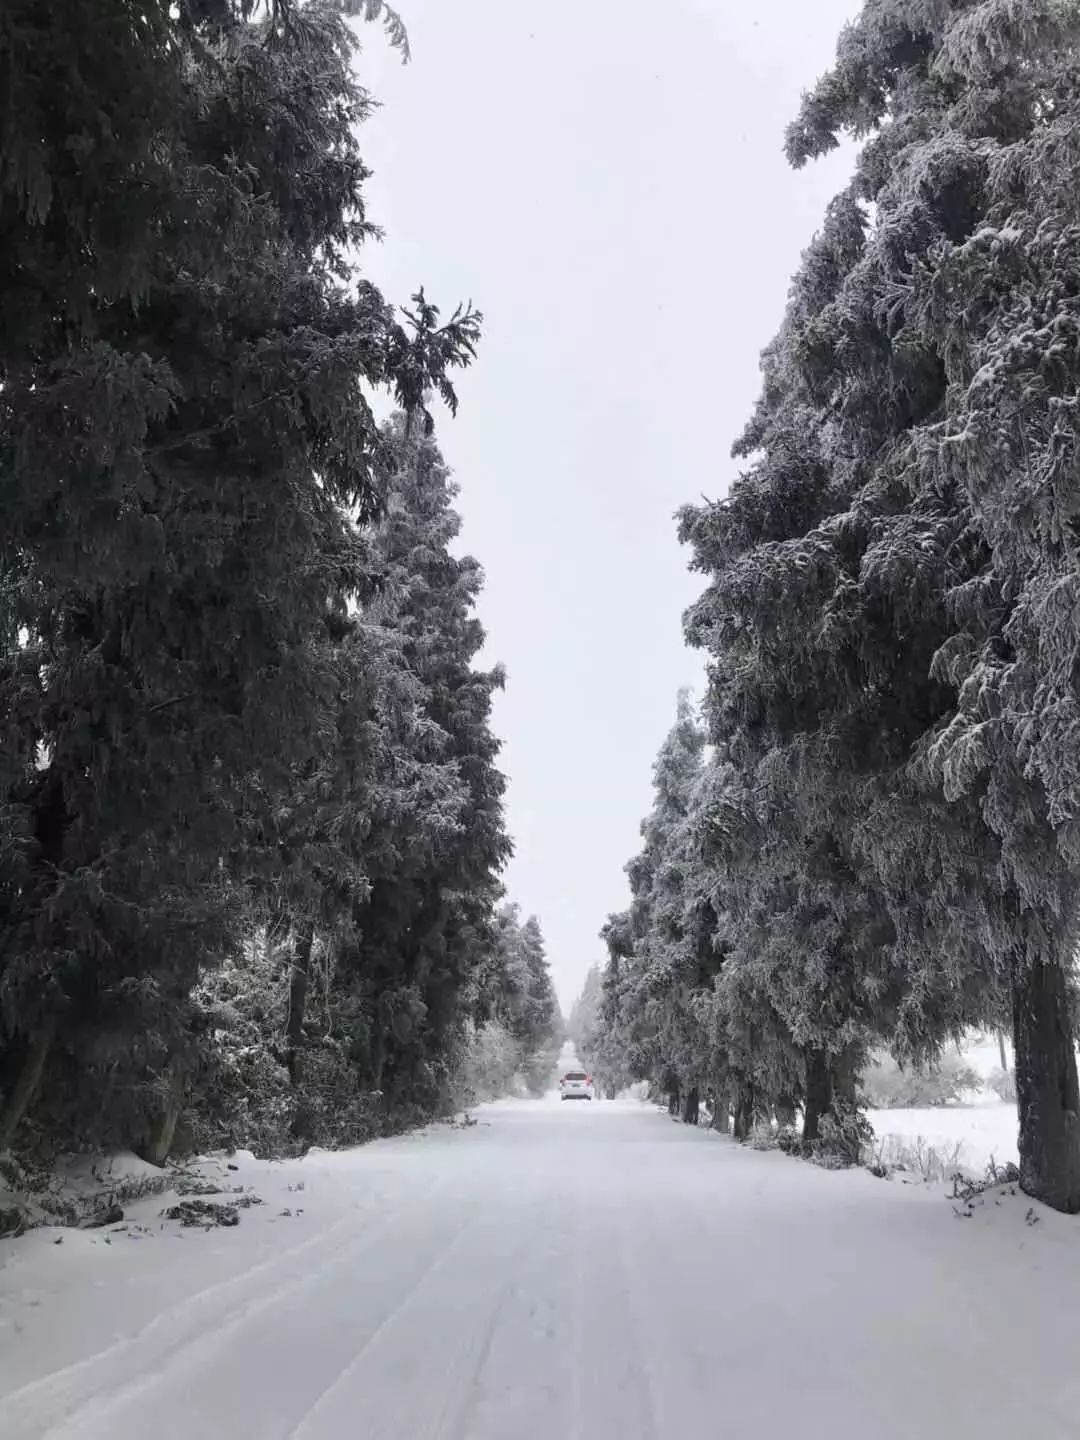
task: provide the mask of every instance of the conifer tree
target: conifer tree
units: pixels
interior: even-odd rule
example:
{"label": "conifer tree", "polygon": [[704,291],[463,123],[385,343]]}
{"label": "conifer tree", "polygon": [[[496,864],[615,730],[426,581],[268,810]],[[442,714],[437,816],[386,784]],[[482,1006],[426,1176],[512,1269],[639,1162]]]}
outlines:
{"label": "conifer tree", "polygon": [[[371,414],[368,391],[381,386],[419,416],[429,387],[453,400],[450,370],[471,356],[477,317],[465,311],[444,325],[421,295],[409,320],[399,320],[370,283],[351,283],[348,254],[367,234],[356,127],[369,103],[352,76],[353,35],[330,8],[294,3],[263,19],[258,7],[72,4],[48,11],[20,4],[4,14],[14,88],[25,108],[6,117],[3,334],[0,344],[4,756],[0,1021],[0,1148],[9,1142],[51,1063],[56,1091],[95,1117],[121,1066],[154,1077],[185,1042],[188,995],[200,966],[230,944],[248,877],[280,861],[276,822],[296,775],[315,764],[334,723],[339,683],[326,638],[367,584],[369,565],[355,528],[377,512],[392,458]],[[88,81],[78,146],[56,133],[52,85],[66,64]],[[147,1118],[115,1117],[130,1141]]]}
{"label": "conifer tree", "polygon": [[912,420],[904,456],[908,487],[951,509],[953,537],[940,578],[949,632],[932,658],[932,674],[956,693],[955,706],[934,728],[921,752],[951,806],[976,810],[997,844],[996,883],[981,889],[971,920],[983,930],[1011,990],[1021,1128],[1021,1168],[1025,1189],[1061,1209],[1080,1209],[1080,1132],[1068,978],[1075,942],[1078,859],[1075,837],[1076,703],[1070,594],[1076,567],[1069,460],[1075,375],[1070,345],[1076,216],[1071,139],[1075,130],[1080,21],[1076,6],[1043,0],[979,4],[870,6],[841,44],[835,69],[809,98],[788,142],[796,162],[830,147],[839,131],[879,127],[859,166],[860,193],[885,213],[904,217],[907,252],[902,269],[875,286],[879,306],[888,308],[893,352],[924,355],[940,372],[941,402]]}
{"label": "conifer tree", "polygon": [[[702,831],[729,942],[710,1004],[718,1041],[760,1080],[760,1056],[802,1052],[808,1131],[868,1045],[882,1039],[903,1056],[928,1056],[970,1023],[998,1023],[1010,1011],[1017,1045],[1023,1187],[1061,1209],[1080,1209],[1080,1143],[1070,994],[1077,884],[1073,485],[1074,146],[1080,12],[1051,0],[872,0],[841,38],[835,66],[806,98],[786,144],[796,166],[834,147],[841,132],[865,141],[851,185],[835,199],[793,282],[783,326],[763,357],[763,395],[736,452],[748,465],[725,501],[686,509],[680,532],[708,586],[687,617],[687,635],[711,656],[706,715],[717,757]],[[610,995],[626,996],[634,912],[614,927]]]}
{"label": "conifer tree", "polygon": [[700,1020],[695,1008],[696,994],[711,979],[713,948],[713,914],[699,868],[693,834],[693,806],[704,768],[704,738],[687,692],[679,694],[675,724],[660,751],[654,769],[655,800],[652,812],[642,825],[643,849],[627,866],[632,901],[627,913],[610,917],[605,930],[610,956],[611,978],[606,1025],[617,1033],[629,1077],[648,1080],[667,1093],[676,1109],[686,1102],[688,1119],[695,1111],[708,1072],[701,1045]]}
{"label": "conifer tree", "polygon": [[[902,1049],[932,1048],[967,1021],[998,1016],[1007,987],[1027,1078],[1020,1088],[1024,1187],[1062,1209],[1080,1206],[1073,1056],[1066,1001],[1075,909],[1068,764],[1058,761],[1072,701],[1050,658],[1069,632],[1047,622],[1069,564],[1065,515],[1045,521],[1057,443],[1053,386],[1021,362],[1025,337],[1049,335],[1068,307],[1060,276],[1028,259],[1037,224],[1031,193],[1047,201],[1050,158],[1071,113],[1077,22],[1072,8],[1038,3],[956,5],[889,0],[868,6],[841,40],[836,66],[807,99],[787,143],[795,164],[831,147],[842,130],[867,137],[852,187],[836,200],[794,283],[784,327],[764,358],[764,395],[739,451],[754,463],[725,504],[686,512],[682,531],[713,583],[689,618],[690,635],[715,655],[711,705],[714,738],[734,743],[754,789],[785,773],[791,798],[771,810],[771,841],[793,842],[785,870],[797,894],[812,880],[815,848],[841,862],[825,912],[831,925],[846,910],[848,964],[868,1024]],[[1042,233],[1060,266],[1073,188],[1058,171],[1063,209]],[[799,981],[795,991],[812,1011],[814,991]],[[765,906],[770,925],[790,910]]]}
{"label": "conifer tree", "polygon": [[503,682],[502,670],[480,671],[473,664],[485,638],[474,608],[483,577],[477,561],[450,552],[461,523],[452,505],[455,490],[432,438],[419,436],[398,416],[386,440],[397,456],[383,518],[372,532],[371,554],[379,585],[363,609],[365,623],[394,636],[403,669],[414,688],[414,745],[386,775],[365,843],[366,890],[353,904],[352,940],[343,953],[342,983],[353,986],[368,1016],[373,1081],[379,1089],[437,1089],[445,1080],[445,1063],[468,1008],[470,982],[484,952],[487,931],[499,893],[499,872],[511,852],[501,807],[505,781],[496,764],[499,745],[489,726],[493,695]]}

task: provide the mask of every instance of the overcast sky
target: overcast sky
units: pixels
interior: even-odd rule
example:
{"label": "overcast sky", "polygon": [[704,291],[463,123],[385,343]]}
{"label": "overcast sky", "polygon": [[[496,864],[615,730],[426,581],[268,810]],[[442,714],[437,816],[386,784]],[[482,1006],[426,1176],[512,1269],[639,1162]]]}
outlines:
{"label": "overcast sky", "polygon": [[589,966],[604,958],[598,932],[607,914],[628,902],[623,866],[638,847],[638,827],[651,802],[651,762],[673,718],[677,689],[687,683],[702,692],[702,661],[683,646],[680,615],[700,588],[675,537],[673,514],[682,502],[723,495],[735,470],[728,453],[757,396],[759,354],[779,323],[791,272],[852,164],[847,150],[794,175],[782,160],[782,134],[803,92],[830,63],[840,28],[859,8],[856,0],[460,0],[394,0],[409,28],[414,60],[403,68],[371,27],[363,27],[360,74],[383,106],[365,128],[370,218],[386,231],[386,242],[362,255],[364,270],[398,303],[420,284],[444,308],[471,297],[485,315],[483,349],[461,386],[459,417],[441,422],[439,441],[460,486],[465,548],[481,560],[487,576],[481,607],[490,659],[505,663],[509,683],[494,716],[509,780],[508,817],[517,852],[506,879],[512,898],[541,918],[560,1000],[567,1011]]}

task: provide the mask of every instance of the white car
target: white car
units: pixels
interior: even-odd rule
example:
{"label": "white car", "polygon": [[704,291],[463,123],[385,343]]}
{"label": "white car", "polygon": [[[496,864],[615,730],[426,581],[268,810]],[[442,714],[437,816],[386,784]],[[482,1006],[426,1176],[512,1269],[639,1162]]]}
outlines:
{"label": "white car", "polygon": [[582,1071],[569,1071],[562,1078],[560,1082],[560,1094],[563,1101],[570,1099],[584,1099],[592,1101],[594,1097],[592,1078]]}

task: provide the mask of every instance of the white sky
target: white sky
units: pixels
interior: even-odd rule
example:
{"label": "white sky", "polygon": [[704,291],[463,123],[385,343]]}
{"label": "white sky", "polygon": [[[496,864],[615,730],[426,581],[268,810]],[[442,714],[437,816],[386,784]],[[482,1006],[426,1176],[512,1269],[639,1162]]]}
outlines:
{"label": "white sky", "polygon": [[373,27],[363,27],[360,75],[383,106],[364,131],[370,218],[386,231],[386,243],[363,254],[363,269],[399,304],[420,284],[445,310],[470,297],[485,312],[484,338],[477,362],[460,383],[460,416],[442,421],[438,440],[461,488],[465,548],[484,563],[487,579],[480,612],[488,632],[487,660],[502,660],[510,678],[494,717],[510,782],[507,813],[517,852],[506,878],[511,897],[541,918],[560,1000],[567,1011],[589,966],[604,957],[598,929],[629,897],[622,867],[638,847],[638,825],[651,803],[651,762],[673,718],[678,686],[702,687],[702,661],[682,645],[681,612],[701,587],[674,535],[673,513],[682,502],[722,495],[735,470],[728,454],[757,397],[757,356],[780,322],[790,273],[852,165],[848,150],[795,175],[782,159],[782,134],[803,92],[831,62],[839,29],[859,8],[858,0],[450,0],[397,0],[412,41],[413,63],[402,68]]}

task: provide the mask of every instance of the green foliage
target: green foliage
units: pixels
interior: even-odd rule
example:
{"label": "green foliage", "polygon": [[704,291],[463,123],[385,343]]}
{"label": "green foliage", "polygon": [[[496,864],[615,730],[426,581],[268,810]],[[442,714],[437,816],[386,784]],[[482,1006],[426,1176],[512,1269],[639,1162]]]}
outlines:
{"label": "green foliage", "polygon": [[562,1038],[562,1022],[549,973],[542,933],[536,916],[522,922],[517,905],[502,905],[495,918],[494,943],[490,963],[480,978],[480,1013],[503,1029],[516,1049],[515,1073],[520,1073],[528,1092],[540,1095],[549,1087]]}
{"label": "green foliage", "polygon": [[[353,1139],[442,1105],[491,939],[499,871],[509,851],[489,711],[501,675],[472,669],[483,636],[474,614],[480,568],[448,552],[458,524],[425,404],[431,392],[455,408],[454,372],[474,356],[480,316],[465,306],[445,320],[421,290],[400,316],[354,266],[356,251],[370,235],[358,130],[372,103],[354,78],[355,38],[346,16],[380,21],[407,53],[401,18],[385,4],[186,0],[179,6],[69,0],[49,8],[13,0],[0,18],[6,97],[0,148],[0,506],[0,1143],[158,1146],[172,1135],[178,1094],[191,1102],[175,1143],[299,1144],[314,1135]],[[389,396],[405,413],[388,428],[375,424],[371,394]]]}
{"label": "green foliage", "polygon": [[[1075,201],[1080,12],[1069,0],[868,0],[786,137],[794,165],[830,151],[843,133],[865,140],[851,185],[835,199],[793,282],[782,328],[762,357],[763,393],[736,453],[747,465],[722,502],[686,508],[679,527],[706,588],[685,619],[688,638],[710,657],[704,717],[713,747],[694,822],[705,879],[690,878],[673,838],[631,868],[634,897],[657,875],[675,874],[683,901],[708,893],[721,953],[717,976],[683,996],[677,986],[649,995],[656,954],[632,911],[609,925],[606,1031],[632,1070],[672,1090],[688,1075],[728,1074],[745,1114],[804,1095],[808,1112],[850,1113],[853,1076],[871,1047],[887,1046],[907,1062],[925,1061],[967,1025],[1014,1019],[1025,1187],[1064,1209],[1080,1208],[1080,1153],[1073,1133],[1077,1094],[1069,989],[1077,913],[1080,722],[1076,696],[1077,604],[1075,271],[1080,240]],[[675,1035],[689,1012],[708,1017],[688,1072]]]}
{"label": "green foliage", "polygon": [[676,721],[654,765],[655,806],[642,826],[643,850],[627,867],[632,899],[629,911],[610,917],[604,931],[611,957],[596,1015],[583,1039],[583,1054],[608,1090],[635,1080],[649,1080],[664,1089],[693,1086],[703,1074],[705,1013],[697,1000],[718,966],[717,918],[709,897],[709,879],[701,864],[696,808],[704,773],[704,737],[686,692],[679,695]]}
{"label": "green foliage", "polygon": [[387,484],[383,513],[364,535],[372,582],[355,613],[327,626],[324,653],[338,675],[338,709],[318,763],[299,769],[276,829],[283,862],[257,891],[259,903],[251,914],[252,939],[237,958],[205,974],[199,997],[214,1037],[190,1093],[192,1115],[204,1125],[199,1144],[228,1143],[234,1136],[271,1153],[361,1140],[505,1091],[518,1077],[547,1079],[558,1018],[539,926],[507,905],[496,911],[499,870],[509,850],[502,817],[503,778],[495,767],[498,746],[488,727],[491,698],[502,674],[478,672],[471,664],[484,639],[474,611],[481,579],[476,561],[450,553],[459,528],[448,473],[430,437],[418,441],[398,416],[383,437],[396,462]]}
{"label": "green foliage", "polygon": [[340,0],[342,13],[348,16],[358,16],[369,22],[381,22],[390,44],[400,52],[403,61],[407,62],[411,57],[408,35],[403,21],[397,11],[382,0]]}
{"label": "green foliage", "polygon": [[809,1158],[825,1168],[842,1168],[860,1164],[866,1147],[873,1138],[873,1130],[863,1115],[853,1106],[839,1105],[823,1117],[819,1136],[809,1147]]}
{"label": "green foliage", "polygon": [[483,577],[476,561],[450,552],[459,527],[450,477],[431,439],[417,437],[400,416],[388,433],[399,462],[388,486],[384,515],[370,535],[377,584],[362,610],[365,626],[393,637],[399,658],[398,699],[411,736],[406,744],[387,746],[387,774],[376,771],[374,790],[358,814],[365,888],[354,894],[338,954],[338,980],[368,1018],[373,1087],[394,1096],[412,1090],[424,1074],[429,1088],[436,1083],[431,1067],[455,1042],[474,1000],[499,894],[498,874],[511,852],[501,808],[505,781],[496,764],[499,745],[488,726],[493,695],[503,682],[502,670],[478,671],[472,666],[485,638],[474,608]]}

